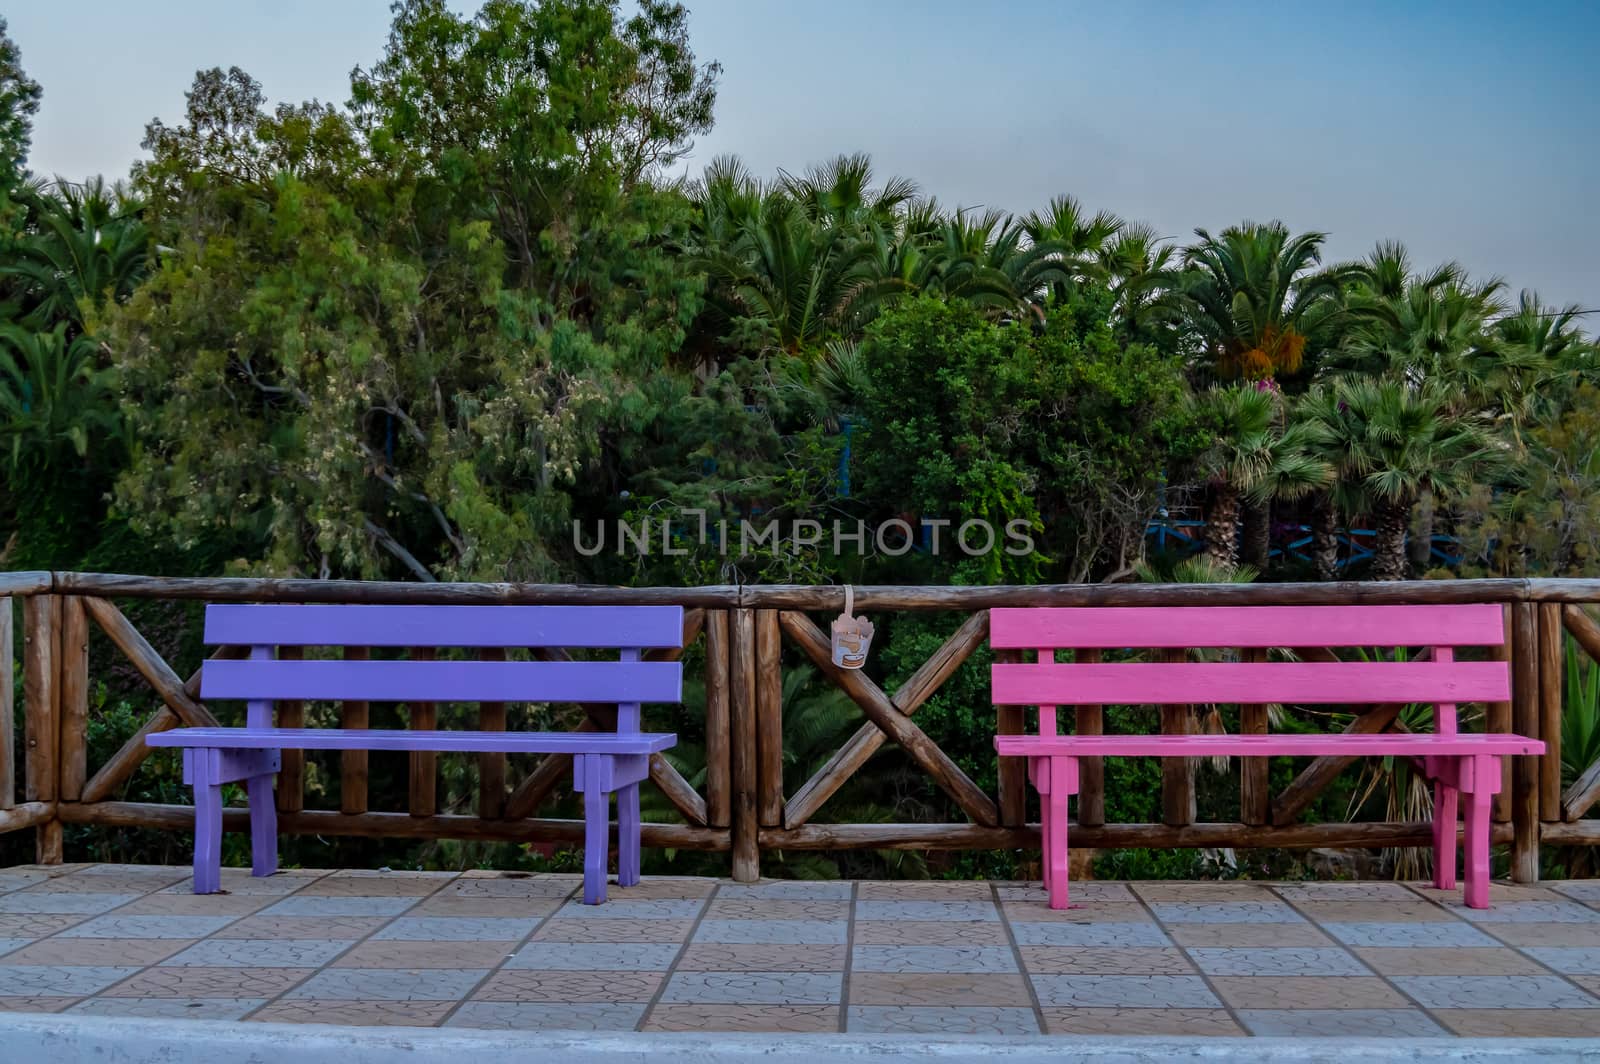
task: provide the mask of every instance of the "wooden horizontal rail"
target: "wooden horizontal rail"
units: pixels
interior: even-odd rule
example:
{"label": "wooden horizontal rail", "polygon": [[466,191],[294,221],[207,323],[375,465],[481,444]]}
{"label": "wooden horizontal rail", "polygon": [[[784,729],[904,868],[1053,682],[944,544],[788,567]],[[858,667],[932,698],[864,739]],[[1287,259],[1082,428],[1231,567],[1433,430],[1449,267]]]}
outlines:
{"label": "wooden horizontal rail", "polygon": [[0,809],[0,833],[21,830],[43,824],[56,818],[58,804],[53,801],[32,801],[18,804],[8,809]]}
{"label": "wooden horizontal rail", "polygon": [[[1156,848],[1261,847],[1304,848],[1338,846],[1367,847],[1423,846],[1432,844],[1432,824],[1425,822],[1407,823],[1333,823],[1270,827],[1231,823],[1203,823],[1178,826],[1163,824],[1110,824],[1094,827],[1070,825],[1069,844],[1089,848]],[[897,850],[1038,849],[1038,827],[984,827],[975,824],[908,824],[811,824],[795,829],[768,829],[760,831],[760,844],[763,850],[830,850],[887,849]],[[1510,825],[1493,825],[1492,840],[1497,843],[1512,841]]]}

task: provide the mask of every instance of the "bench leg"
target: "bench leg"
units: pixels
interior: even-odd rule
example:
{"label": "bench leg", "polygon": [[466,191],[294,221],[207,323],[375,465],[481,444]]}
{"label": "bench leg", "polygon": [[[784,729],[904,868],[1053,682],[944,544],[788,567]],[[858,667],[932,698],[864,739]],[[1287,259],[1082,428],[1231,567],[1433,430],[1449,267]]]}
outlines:
{"label": "bench leg", "polygon": [[1050,782],[1049,777],[1049,758],[1029,758],[1029,775],[1040,798],[1041,872],[1043,888],[1048,892],[1052,878],[1052,863],[1051,856],[1054,844],[1051,823],[1051,809],[1049,801]]}
{"label": "bench leg", "polygon": [[184,751],[190,762],[190,774],[194,797],[195,817],[195,842],[193,876],[193,891],[197,894],[220,893],[220,856],[222,833],[222,814],[221,787],[215,778],[219,751],[207,749],[193,749]]}
{"label": "bench leg", "polygon": [[641,868],[641,827],[639,783],[631,783],[617,792],[619,861],[618,866],[618,882],[620,886],[631,886],[639,883]]}
{"label": "bench leg", "polygon": [[1465,810],[1465,880],[1464,899],[1467,907],[1477,909],[1489,909],[1491,804],[1493,795],[1491,780],[1497,779],[1498,764],[1493,756],[1479,756],[1474,758],[1471,768],[1473,779]]}
{"label": "bench leg", "polygon": [[583,758],[583,784],[585,821],[584,904],[602,904],[606,899],[606,886],[609,849],[609,793],[604,789],[605,783],[603,769],[607,760],[604,755],[586,754]]}
{"label": "bench leg", "polygon": [[1049,809],[1049,851],[1047,860],[1049,905],[1050,909],[1067,909],[1069,905],[1068,795],[1075,789],[1075,759],[1066,757],[1051,757],[1050,762],[1050,793],[1043,798]]}
{"label": "bench leg", "polygon": [[1440,889],[1453,890],[1456,885],[1456,832],[1458,813],[1458,790],[1452,783],[1437,779],[1434,784],[1433,834],[1434,848],[1434,886]]}
{"label": "bench leg", "polygon": [[247,785],[252,841],[252,874],[258,877],[271,876],[278,870],[277,837],[277,820],[273,782],[274,777],[269,775],[257,775],[248,779]]}

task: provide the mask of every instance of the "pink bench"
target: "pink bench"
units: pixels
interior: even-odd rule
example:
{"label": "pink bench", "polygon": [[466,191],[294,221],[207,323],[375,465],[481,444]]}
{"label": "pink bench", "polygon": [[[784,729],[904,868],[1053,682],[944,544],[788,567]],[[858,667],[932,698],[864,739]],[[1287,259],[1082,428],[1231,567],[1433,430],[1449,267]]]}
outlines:
{"label": "pink bench", "polygon": [[[1456,707],[1459,703],[1505,701],[1511,696],[1506,662],[1457,662],[1453,648],[1501,645],[1505,639],[1501,609],[1493,605],[1429,606],[998,608],[991,611],[991,645],[996,649],[1036,651],[1036,662],[996,663],[992,671],[992,700],[998,706],[1038,706],[1040,734],[997,736],[998,755],[1028,758],[1029,778],[1040,795],[1045,883],[1053,910],[1068,907],[1068,796],[1077,792],[1079,758],[1113,756],[1195,757],[1392,756],[1414,758],[1434,786],[1435,885],[1455,888],[1457,795],[1465,795],[1465,902],[1472,908],[1488,907],[1491,797],[1500,790],[1502,756],[1544,753],[1544,743],[1516,735],[1458,733]],[[1436,731],[1429,733],[1278,735],[1058,735],[1057,705],[1185,705],[1202,704],[1434,704]],[[1055,650],[1230,648],[1259,650],[1290,645],[1326,647],[1422,647],[1424,652],[1407,661],[1275,662],[1055,663]]]}

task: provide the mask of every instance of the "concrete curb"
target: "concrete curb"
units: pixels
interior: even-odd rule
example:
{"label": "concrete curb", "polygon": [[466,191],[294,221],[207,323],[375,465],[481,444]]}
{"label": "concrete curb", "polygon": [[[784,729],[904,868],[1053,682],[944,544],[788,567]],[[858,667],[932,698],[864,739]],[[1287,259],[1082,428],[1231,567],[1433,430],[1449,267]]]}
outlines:
{"label": "concrete curb", "polygon": [[600,1032],[511,1032],[420,1028],[408,1029],[21,1014],[0,1015],[0,1061],[16,1064],[206,1064],[454,1064],[482,1060],[562,1064],[815,1064],[822,1060],[856,1061],[865,1058],[910,1064],[1052,1064],[1080,1060],[1106,1064],[1188,1061],[1272,1061],[1293,1064],[1433,1060],[1471,1063],[1522,1060],[1600,1062],[1600,1039],[1178,1039],[1166,1038],[970,1037],[703,1034],[631,1034]]}

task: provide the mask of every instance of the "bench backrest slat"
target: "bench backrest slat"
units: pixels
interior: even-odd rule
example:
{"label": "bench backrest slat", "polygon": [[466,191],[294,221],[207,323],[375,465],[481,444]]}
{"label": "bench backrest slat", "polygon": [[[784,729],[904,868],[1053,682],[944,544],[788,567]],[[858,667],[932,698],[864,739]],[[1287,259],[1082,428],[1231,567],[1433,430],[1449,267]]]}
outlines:
{"label": "bench backrest slat", "polygon": [[1489,604],[1431,606],[1321,606],[997,608],[990,610],[991,644],[996,649],[1054,649],[1332,647],[1497,646],[1505,641],[1501,606]]}
{"label": "bench backrest slat", "polygon": [[433,647],[677,648],[682,644],[683,612],[680,606],[493,606],[261,604],[225,604],[207,606],[204,639],[210,645]]}
{"label": "bench backrest slat", "polygon": [[386,702],[532,702],[664,703],[681,701],[681,663],[601,661],[563,662],[346,661],[234,660],[211,659],[203,665],[202,695],[209,698],[263,700],[360,700]]}

